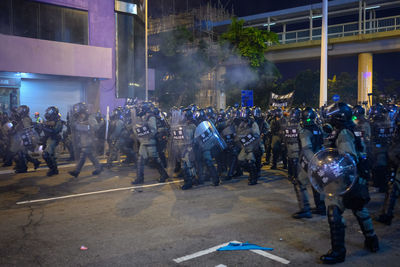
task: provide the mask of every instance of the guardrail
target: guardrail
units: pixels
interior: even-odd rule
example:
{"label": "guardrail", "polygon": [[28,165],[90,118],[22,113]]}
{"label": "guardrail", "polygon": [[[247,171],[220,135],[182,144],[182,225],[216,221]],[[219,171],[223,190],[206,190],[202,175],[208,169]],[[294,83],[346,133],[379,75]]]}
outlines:
{"label": "guardrail", "polygon": [[[365,21],[365,30],[363,22],[362,25],[361,34],[367,34],[377,32],[382,32],[396,30],[400,30],[400,16],[391,16],[393,17],[388,17]],[[286,44],[295,43],[313,40],[320,40],[322,28],[321,27],[317,27],[312,29],[310,34],[310,29],[306,29],[293,31],[282,32],[278,33],[279,43],[282,44]],[[339,38],[341,37],[358,35],[360,33],[359,28],[359,21],[353,22],[328,26],[328,38]]]}

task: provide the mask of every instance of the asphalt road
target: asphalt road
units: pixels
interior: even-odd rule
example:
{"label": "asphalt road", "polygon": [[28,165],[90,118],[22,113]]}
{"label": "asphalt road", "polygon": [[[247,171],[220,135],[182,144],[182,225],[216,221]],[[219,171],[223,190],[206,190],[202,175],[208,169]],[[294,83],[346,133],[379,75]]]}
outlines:
{"label": "asphalt road", "polygon": [[[46,177],[46,168],[16,175],[7,169],[0,169],[0,266],[221,266],[283,266],[286,259],[293,266],[310,266],[319,265],[318,257],[330,248],[329,231],[326,217],[318,216],[311,219],[294,220],[289,216],[298,209],[291,184],[285,179],[283,170],[273,171],[264,166],[260,183],[255,186],[247,186],[246,176],[215,187],[207,185],[184,191],[180,190],[181,181],[171,178],[169,184],[158,184],[156,171],[145,169],[145,184],[150,187],[131,189],[130,181],[135,178],[135,171],[129,167],[116,167],[97,176],[91,176],[92,166],[86,166],[78,178],[73,178],[66,173],[73,168],[69,165],[60,168],[59,176]],[[337,266],[398,266],[400,227],[399,208],[396,208],[396,217],[390,227],[374,223],[381,245],[381,250],[374,255],[363,249],[363,238],[356,220],[349,210],[344,215],[347,221],[346,237],[347,253],[346,262]],[[230,241],[247,242],[261,246],[274,248],[269,253],[279,257],[274,259],[249,251],[205,251]],[[376,214],[383,199],[383,194],[371,193],[372,200],[369,205],[371,212]],[[122,188],[117,191],[99,192],[97,191]],[[196,257],[198,251],[203,251],[205,255]],[[43,200],[36,203],[25,203],[32,200]],[[76,195],[94,192],[90,195]],[[83,245],[88,250],[80,250]]]}

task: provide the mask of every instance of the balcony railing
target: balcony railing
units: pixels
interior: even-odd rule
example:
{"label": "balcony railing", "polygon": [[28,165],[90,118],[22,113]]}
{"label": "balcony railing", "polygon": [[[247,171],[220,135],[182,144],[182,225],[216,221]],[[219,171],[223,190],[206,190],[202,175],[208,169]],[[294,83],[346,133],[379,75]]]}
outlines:
{"label": "balcony railing", "polygon": [[[378,32],[383,32],[396,30],[400,30],[400,16],[394,16],[392,17],[388,17],[365,21],[365,30],[364,27],[364,23],[361,24],[361,32],[359,29],[359,22],[353,22],[341,24],[332,25],[328,26],[328,38],[337,38],[356,35],[360,34],[366,34]],[[278,33],[279,43],[282,44],[286,44],[295,43],[313,40],[320,40],[322,27],[316,27],[311,30],[307,29],[292,31],[282,32]]]}

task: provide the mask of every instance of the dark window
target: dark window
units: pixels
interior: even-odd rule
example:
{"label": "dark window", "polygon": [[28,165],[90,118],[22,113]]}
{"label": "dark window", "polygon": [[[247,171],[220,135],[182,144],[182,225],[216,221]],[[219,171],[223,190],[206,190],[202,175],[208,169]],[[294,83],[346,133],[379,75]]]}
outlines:
{"label": "dark window", "polygon": [[63,41],[62,36],[62,8],[57,6],[49,5],[40,5],[40,39],[49,40],[59,41]]}
{"label": "dark window", "polygon": [[80,10],[64,7],[27,0],[0,0],[0,33],[33,38],[82,44],[88,44],[88,12]]}
{"label": "dark window", "polygon": [[117,98],[132,98],[137,97],[140,99],[144,99],[145,95],[144,71],[145,67],[144,56],[144,24],[139,21],[136,16],[123,13],[116,13],[116,29],[117,33],[116,40],[116,58],[117,62],[116,67],[116,83],[117,91],[116,89]]}
{"label": "dark window", "polygon": [[11,0],[3,0],[1,1],[0,2],[0,33],[6,34],[10,34],[11,32]]}
{"label": "dark window", "polygon": [[64,20],[63,37],[63,41],[73,43],[84,44],[88,44],[88,16],[87,12],[78,10],[70,9],[64,9]]}
{"label": "dark window", "polygon": [[38,19],[39,3],[22,0],[13,0],[13,34],[19,36],[34,38],[38,38]]}

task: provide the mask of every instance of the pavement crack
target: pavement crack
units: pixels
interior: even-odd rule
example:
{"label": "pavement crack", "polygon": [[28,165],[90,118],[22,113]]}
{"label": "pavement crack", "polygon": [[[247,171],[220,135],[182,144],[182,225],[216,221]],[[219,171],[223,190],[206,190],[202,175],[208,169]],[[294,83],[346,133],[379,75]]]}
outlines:
{"label": "pavement crack", "polygon": [[[40,224],[43,221],[44,217],[44,210],[42,207],[40,210],[40,216],[37,221],[35,221],[34,216],[35,209],[31,206],[27,206],[29,207],[29,213],[27,217],[27,222],[26,224],[21,226],[21,229],[23,234],[22,238],[22,242],[19,248],[18,249],[18,253],[23,253],[23,251],[26,247],[27,242],[26,241],[30,239],[33,240],[31,237],[32,235],[32,231],[34,231]],[[35,255],[33,259],[33,261],[36,265],[43,266],[41,258],[39,255]]]}

